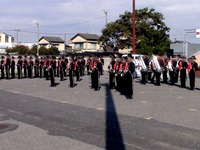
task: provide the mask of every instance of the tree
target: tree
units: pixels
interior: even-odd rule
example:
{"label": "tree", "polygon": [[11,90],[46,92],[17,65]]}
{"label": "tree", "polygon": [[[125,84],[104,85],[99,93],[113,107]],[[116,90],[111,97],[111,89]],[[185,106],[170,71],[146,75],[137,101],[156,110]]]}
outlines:
{"label": "tree", "polygon": [[37,45],[32,45],[34,46],[30,49],[30,53],[28,54],[35,55],[37,54]]}
{"label": "tree", "polygon": [[[156,12],[154,8],[149,9],[147,8],[143,8],[145,9],[136,10],[136,33],[137,39],[136,44],[137,52],[140,53],[149,53],[149,54],[166,51],[167,48],[169,48],[170,41],[169,38],[169,29],[164,22],[164,18],[162,14],[158,12]],[[102,36],[101,36],[99,41],[102,45],[102,47],[111,46],[119,48],[119,49],[130,48],[132,47],[132,13],[130,12],[125,12],[124,14],[119,16],[119,19],[118,19],[114,22],[109,23],[102,31]]]}
{"label": "tree", "polygon": [[21,55],[28,54],[30,49],[29,48],[28,46],[20,45],[16,45],[15,47],[7,49],[6,51],[9,53],[13,53],[17,52],[19,54],[23,54]]}
{"label": "tree", "polygon": [[40,47],[39,50],[39,55],[48,55],[48,49],[45,47]]}
{"label": "tree", "polygon": [[53,47],[53,46],[48,49],[48,54],[51,55],[59,55],[60,53],[57,47]]}

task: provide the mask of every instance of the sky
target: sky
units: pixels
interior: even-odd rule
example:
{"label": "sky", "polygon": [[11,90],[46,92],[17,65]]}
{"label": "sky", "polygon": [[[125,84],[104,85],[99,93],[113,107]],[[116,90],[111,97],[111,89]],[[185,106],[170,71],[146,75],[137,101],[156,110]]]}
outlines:
{"label": "sky", "polygon": [[[132,11],[132,0],[99,0],[101,1],[93,0],[0,0],[1,13],[0,16],[0,32],[4,32],[14,36],[16,41],[17,35],[16,29],[19,29],[18,36],[18,42],[37,42],[37,28],[36,23],[39,23],[40,36],[58,36],[64,39],[66,33],[66,41],[70,40],[75,34],[80,33],[89,33],[101,35],[101,31],[105,26],[106,22],[104,10],[108,12],[108,23],[114,21],[120,17],[118,16],[126,11]],[[136,9],[141,9],[146,7],[153,8],[157,11],[163,14],[165,18],[166,25],[171,28],[170,33],[170,37],[172,41],[177,40],[183,40],[185,36],[187,41],[191,42],[200,43],[200,39],[196,39],[195,33],[186,33],[188,29],[196,29],[200,28],[200,0],[136,0]]]}

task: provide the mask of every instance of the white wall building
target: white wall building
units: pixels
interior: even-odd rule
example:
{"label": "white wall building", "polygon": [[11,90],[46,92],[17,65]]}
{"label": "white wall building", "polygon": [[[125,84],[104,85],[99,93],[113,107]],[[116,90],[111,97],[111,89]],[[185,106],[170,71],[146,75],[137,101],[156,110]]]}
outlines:
{"label": "white wall building", "polygon": [[14,37],[3,32],[4,33],[0,33],[0,43],[13,43],[14,41]]}

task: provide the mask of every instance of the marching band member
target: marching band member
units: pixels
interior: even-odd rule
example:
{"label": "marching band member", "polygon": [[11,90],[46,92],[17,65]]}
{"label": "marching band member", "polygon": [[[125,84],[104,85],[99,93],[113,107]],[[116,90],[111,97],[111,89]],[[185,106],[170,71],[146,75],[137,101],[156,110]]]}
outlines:
{"label": "marching band member", "polygon": [[43,69],[44,65],[44,58],[42,57],[41,56],[39,64],[39,68],[40,72],[39,70],[40,76],[40,78],[43,78],[44,73]]}
{"label": "marching band member", "polygon": [[186,60],[186,57],[184,56],[182,56],[182,58],[180,62],[178,63],[179,67],[180,73],[181,87],[185,88],[186,86],[186,80],[187,76],[186,69],[188,68],[188,64]]}
{"label": "marching band member", "polygon": [[154,59],[150,58],[149,63],[148,70],[149,68],[148,77],[148,81],[151,81],[152,83],[152,73],[154,69],[153,70],[154,66],[153,60]]}
{"label": "marching band member", "polygon": [[68,60],[67,55],[66,55],[64,56],[63,56],[65,61],[65,65],[63,65],[64,75],[64,77],[67,77],[67,72]]}
{"label": "marching band member", "polygon": [[102,66],[102,68],[101,66],[99,73],[100,71],[100,75],[103,75],[103,72],[104,60],[103,56],[100,56],[99,62],[101,62]]}
{"label": "marching band member", "polygon": [[163,69],[163,83],[167,84],[168,82],[168,65],[169,59],[167,57],[163,57],[163,59],[162,59],[164,64]]}
{"label": "marching band member", "polygon": [[109,57],[111,57],[111,61],[108,67],[109,71],[109,81],[110,89],[116,88],[115,87],[115,75],[116,65],[115,56],[113,55],[111,56]]}
{"label": "marching band member", "polygon": [[34,67],[34,77],[37,78],[39,77],[39,66],[40,62],[38,56],[36,54],[35,58]]}
{"label": "marching band member", "polygon": [[34,65],[33,58],[32,56],[29,57],[28,66],[28,77],[32,79],[33,77],[33,69]]}
{"label": "marching band member", "polygon": [[4,79],[5,73],[4,71],[6,62],[5,60],[5,56],[0,57],[2,58],[1,63],[1,79]]}
{"label": "marching band member", "polygon": [[21,79],[22,77],[22,71],[23,63],[22,56],[18,56],[17,69],[18,75],[18,79]]}
{"label": "marching band member", "polygon": [[12,56],[11,65],[11,78],[14,79],[15,77],[15,58],[16,57]]}
{"label": "marching band member", "polygon": [[181,61],[181,57],[180,56],[176,56],[176,58],[174,62],[173,63],[173,67],[175,67],[175,83],[178,83],[179,76],[180,72],[179,67]]}
{"label": "marching band member", "polygon": [[[57,72],[56,75],[58,77],[60,77],[61,71],[61,57],[59,57],[57,62],[56,71]],[[63,79],[60,79],[60,81],[63,81]]]}
{"label": "marching band member", "polygon": [[116,69],[115,70],[116,76],[115,74],[116,78],[116,90],[119,91],[120,91],[121,83],[121,77],[122,67],[122,63],[121,59],[123,58],[117,58],[116,65]]}
{"label": "marching band member", "polygon": [[82,56],[81,59],[82,71],[82,76],[86,75],[85,74],[85,70],[86,62],[84,56]]}
{"label": "marching band member", "polygon": [[48,57],[50,58],[49,63],[50,61],[50,64],[47,69],[49,73],[50,81],[51,85],[49,86],[54,87],[56,86],[55,81],[55,72],[54,74],[55,68],[54,69],[55,65],[55,58],[53,57]]}
{"label": "marching band member", "polygon": [[161,54],[160,53],[157,57],[160,68],[160,71],[157,70],[156,73],[156,85],[159,86],[160,86],[160,83],[162,71],[163,71],[165,66],[164,61]]}
{"label": "marching band member", "polygon": [[23,66],[24,74],[24,78],[27,78],[27,68],[28,66],[27,55],[24,56]]}
{"label": "marching band member", "polygon": [[49,73],[47,69],[50,65],[49,56],[46,56],[46,59],[44,63],[44,77],[47,79],[45,80],[49,80]]}
{"label": "marching band member", "polygon": [[62,56],[60,67],[60,80],[63,81],[64,79],[64,75],[66,71],[66,67],[67,69],[66,65],[65,58],[66,57]]}
{"label": "marching band member", "polygon": [[90,64],[92,60],[91,61],[91,56],[88,56],[86,63],[87,73],[87,75],[90,75]]}
{"label": "marching band member", "polygon": [[74,60],[74,67],[75,65],[74,70],[76,77],[76,81],[80,81],[80,67],[78,63],[78,59],[77,56]]}
{"label": "marching band member", "polygon": [[122,95],[125,95],[126,93],[126,80],[125,75],[128,69],[128,66],[127,57],[123,57],[125,58],[122,58],[122,64],[119,70],[120,74],[120,80],[121,84],[119,85],[121,85],[119,91]]}
{"label": "marching band member", "polygon": [[100,86],[99,77],[100,79],[99,70],[100,66],[101,68],[101,63],[99,61],[97,56],[94,56],[92,59],[91,65],[90,65],[92,73],[91,74],[92,86],[90,87],[94,88],[95,91],[99,91],[100,90]]}
{"label": "marching band member", "polygon": [[10,55],[9,54],[5,55],[7,56],[5,65],[6,69],[5,67],[6,71],[6,78],[9,79],[10,79],[10,74],[11,62]]}
{"label": "marching band member", "polygon": [[133,97],[133,82],[135,69],[135,65],[132,60],[133,58],[132,59],[132,54],[128,54],[127,60],[128,64],[128,69],[125,70],[125,77],[126,83],[125,81],[126,85],[126,98],[128,99],[132,99]]}
{"label": "marching band member", "polygon": [[[145,68],[142,68],[141,73],[142,78],[141,82],[142,84],[146,84],[148,81],[148,71],[146,70],[143,69]],[[144,54],[142,58],[144,62],[144,65],[149,66],[149,59],[147,55],[148,54]]]}
{"label": "marching band member", "polygon": [[[75,67],[74,58],[72,57],[70,57],[70,63],[68,64],[69,66],[68,67],[69,73],[70,87],[73,88],[75,86],[74,81],[74,73]],[[63,60],[62,59],[62,61],[63,61]]]}
{"label": "marching band member", "polygon": [[172,58],[168,61],[167,65],[168,71],[169,69],[170,84],[173,85],[175,84],[175,79],[174,81],[175,75],[174,71],[175,73],[175,68],[173,66],[174,60],[175,62],[174,58]]}
{"label": "marching band member", "polygon": [[189,58],[188,69],[189,74],[190,86],[190,90],[194,90],[195,88],[195,73],[198,68],[198,64],[195,62],[196,58],[197,57],[193,56]]}

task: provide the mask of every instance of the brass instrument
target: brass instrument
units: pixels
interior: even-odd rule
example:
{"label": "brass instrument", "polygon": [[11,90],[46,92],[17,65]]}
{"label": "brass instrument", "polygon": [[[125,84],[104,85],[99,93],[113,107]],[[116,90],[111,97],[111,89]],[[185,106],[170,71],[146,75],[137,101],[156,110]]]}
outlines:
{"label": "brass instrument", "polygon": [[142,72],[143,71],[147,72],[148,70],[148,69],[145,63],[144,62],[143,57],[142,59],[142,55],[141,55],[138,57],[139,61],[139,62],[142,68]]}
{"label": "brass instrument", "polygon": [[161,68],[157,58],[157,56],[153,55],[152,57],[155,68],[154,68],[157,72],[161,72]]}

